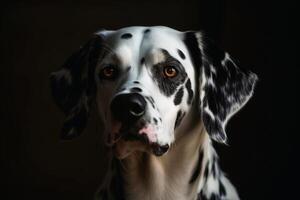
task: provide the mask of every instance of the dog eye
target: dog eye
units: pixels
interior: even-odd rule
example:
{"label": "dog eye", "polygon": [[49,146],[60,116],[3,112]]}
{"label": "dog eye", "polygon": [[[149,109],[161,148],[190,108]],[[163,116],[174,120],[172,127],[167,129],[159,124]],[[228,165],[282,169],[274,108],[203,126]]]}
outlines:
{"label": "dog eye", "polygon": [[172,78],[176,77],[178,73],[177,69],[173,66],[166,66],[165,68],[164,66],[163,73],[164,77],[168,78]]}
{"label": "dog eye", "polygon": [[112,79],[116,78],[117,74],[118,76],[118,71],[116,67],[113,65],[109,65],[105,67],[101,70],[99,75],[101,79]]}

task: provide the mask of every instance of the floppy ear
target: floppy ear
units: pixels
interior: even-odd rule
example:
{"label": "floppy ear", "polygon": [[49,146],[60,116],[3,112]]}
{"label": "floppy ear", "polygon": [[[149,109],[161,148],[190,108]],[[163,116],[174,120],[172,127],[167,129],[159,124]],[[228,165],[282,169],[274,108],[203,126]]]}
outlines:
{"label": "floppy ear", "polygon": [[226,123],[230,118],[232,116],[243,107],[252,95],[255,84],[258,79],[256,75],[250,71],[239,68],[227,52],[221,50],[201,32],[187,32],[185,36],[185,42],[188,47],[190,54],[191,55],[199,83],[199,104],[201,112],[201,116],[205,127],[209,135],[215,140],[222,143],[226,143],[227,137],[225,130]]}
{"label": "floppy ear", "polygon": [[76,52],[68,58],[59,71],[51,73],[50,77],[52,93],[55,102],[58,106],[66,115],[66,119],[63,125],[61,135],[61,139],[71,139],[80,134],[86,126],[90,107],[94,98],[95,92],[94,71],[100,54],[102,39],[96,35]]}

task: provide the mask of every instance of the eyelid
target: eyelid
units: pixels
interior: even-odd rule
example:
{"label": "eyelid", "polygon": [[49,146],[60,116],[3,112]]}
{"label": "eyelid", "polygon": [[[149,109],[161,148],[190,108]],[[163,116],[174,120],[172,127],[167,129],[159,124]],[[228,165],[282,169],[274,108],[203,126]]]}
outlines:
{"label": "eyelid", "polygon": [[178,71],[180,71],[180,63],[179,63],[175,61],[170,61],[172,62],[167,62],[163,64],[163,68],[168,67],[173,67]]}
{"label": "eyelid", "polygon": [[170,60],[172,61],[168,61],[164,63],[164,66],[174,66],[172,67],[176,68],[177,71],[181,71],[180,70],[181,63],[175,60]]}

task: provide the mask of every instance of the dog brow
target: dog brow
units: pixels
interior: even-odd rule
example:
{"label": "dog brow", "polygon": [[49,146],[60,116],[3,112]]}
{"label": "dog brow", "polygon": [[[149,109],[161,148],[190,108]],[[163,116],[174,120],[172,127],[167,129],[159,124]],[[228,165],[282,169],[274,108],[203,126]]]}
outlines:
{"label": "dog brow", "polygon": [[181,65],[181,62],[174,57],[165,49],[161,48],[162,49],[159,49],[162,54],[163,54],[165,59],[164,62],[168,63],[169,62],[175,62]]}

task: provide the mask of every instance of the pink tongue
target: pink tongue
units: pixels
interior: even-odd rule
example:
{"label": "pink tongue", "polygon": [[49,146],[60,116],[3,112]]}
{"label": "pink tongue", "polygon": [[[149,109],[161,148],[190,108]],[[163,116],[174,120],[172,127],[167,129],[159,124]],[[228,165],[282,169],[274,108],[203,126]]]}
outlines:
{"label": "pink tongue", "polygon": [[140,135],[145,134],[148,138],[149,142],[152,143],[156,142],[156,136],[155,129],[153,128],[154,127],[149,125],[139,130],[139,134],[142,134]]}

